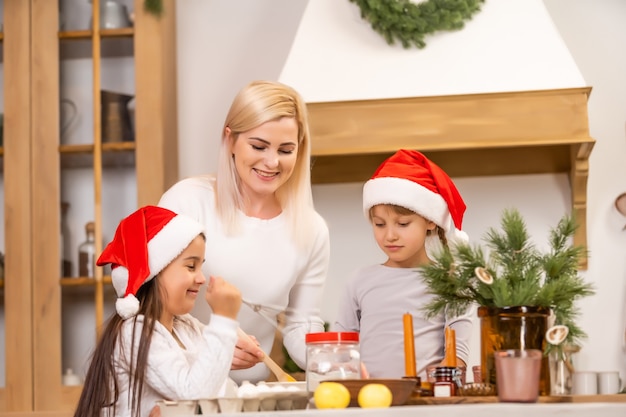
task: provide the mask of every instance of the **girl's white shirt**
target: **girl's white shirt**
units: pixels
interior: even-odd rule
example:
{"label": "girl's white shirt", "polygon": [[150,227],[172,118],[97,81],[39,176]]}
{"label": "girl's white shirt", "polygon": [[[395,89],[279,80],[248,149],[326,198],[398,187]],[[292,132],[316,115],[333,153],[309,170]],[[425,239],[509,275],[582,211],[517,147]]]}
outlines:
{"label": "girl's white shirt", "polygon": [[[238,323],[234,320],[218,315],[213,315],[209,324],[205,325],[190,315],[175,317],[173,331],[185,347],[181,347],[168,329],[157,321],[150,346],[142,398],[141,411],[142,416],[148,416],[158,400],[178,400],[220,397],[231,382],[228,377],[237,337]],[[136,327],[132,318],[123,323],[115,354],[115,367],[119,385],[120,393],[116,408],[116,416],[130,416],[129,388],[130,384],[130,364],[135,362],[135,358],[131,358],[131,346],[135,346],[133,356],[136,356],[144,320],[144,315],[137,315]]]}

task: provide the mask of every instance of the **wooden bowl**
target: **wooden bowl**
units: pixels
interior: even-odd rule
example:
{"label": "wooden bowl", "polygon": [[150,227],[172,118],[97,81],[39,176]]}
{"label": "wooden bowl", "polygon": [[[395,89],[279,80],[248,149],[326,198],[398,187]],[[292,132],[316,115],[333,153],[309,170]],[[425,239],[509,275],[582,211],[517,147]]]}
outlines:
{"label": "wooden bowl", "polygon": [[361,388],[366,385],[376,383],[382,384],[388,387],[392,394],[392,406],[404,405],[407,401],[416,385],[417,381],[416,379],[405,378],[407,379],[356,379],[332,380],[332,382],[337,382],[343,384],[349,390],[351,398],[349,406],[352,407],[358,407],[358,395]]}

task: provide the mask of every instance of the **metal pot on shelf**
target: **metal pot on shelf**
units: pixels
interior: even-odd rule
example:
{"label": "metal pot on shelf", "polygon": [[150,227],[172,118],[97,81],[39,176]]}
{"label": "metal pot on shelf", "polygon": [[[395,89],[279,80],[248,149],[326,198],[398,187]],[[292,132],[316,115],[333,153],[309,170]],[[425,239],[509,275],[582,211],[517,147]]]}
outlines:
{"label": "metal pot on shelf", "polygon": [[[127,9],[126,5],[114,0],[101,0],[99,4],[100,6],[100,29],[116,29],[128,27],[132,27],[133,23],[131,17]],[[93,17],[90,21],[90,28],[93,27],[92,23]],[[88,0],[90,4],[91,0]]]}
{"label": "metal pot on shelf", "polygon": [[134,141],[134,134],[128,104],[135,97],[131,95],[103,90],[101,90],[101,115],[102,129],[101,134],[103,143],[111,142]]}

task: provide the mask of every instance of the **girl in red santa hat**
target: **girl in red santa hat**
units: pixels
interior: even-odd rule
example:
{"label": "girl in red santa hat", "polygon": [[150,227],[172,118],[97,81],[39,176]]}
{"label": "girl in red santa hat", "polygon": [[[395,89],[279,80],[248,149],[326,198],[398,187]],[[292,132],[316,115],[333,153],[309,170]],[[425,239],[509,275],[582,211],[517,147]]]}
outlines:
{"label": "girl in red santa hat", "polygon": [[190,218],[160,207],[146,206],[138,210],[120,222],[113,239],[104,250],[96,263],[100,266],[111,264],[113,285],[119,297],[116,302],[116,313],[109,319],[95,349],[76,411],[74,416],[146,416],[155,410],[157,400],[179,400],[216,397],[229,381],[228,374],[237,339],[238,322],[236,318],[242,302],[239,290],[221,278],[211,276],[204,297],[213,312],[210,324],[204,325],[189,314],[199,295],[199,288],[206,280],[201,268],[205,258],[205,238],[203,226]]}
{"label": "girl in red santa hat", "polygon": [[461,196],[453,182],[443,170],[419,152],[411,150],[400,150],[382,163],[363,188],[363,209],[365,217],[371,222],[376,242],[387,258],[385,263],[360,268],[347,284],[334,328],[340,331],[360,331],[361,360],[372,378],[399,378],[407,375],[403,346],[405,331],[402,318],[406,312],[412,315],[416,365],[415,374],[424,378],[428,367],[444,365],[445,327],[453,328],[456,338],[456,361],[458,366],[465,366],[469,355],[469,342],[472,326],[472,311],[460,317],[450,317],[443,314],[430,319],[426,319],[423,308],[432,297],[418,269],[430,261],[429,254],[445,245],[467,240],[467,236],[461,229],[463,215],[466,207]]}

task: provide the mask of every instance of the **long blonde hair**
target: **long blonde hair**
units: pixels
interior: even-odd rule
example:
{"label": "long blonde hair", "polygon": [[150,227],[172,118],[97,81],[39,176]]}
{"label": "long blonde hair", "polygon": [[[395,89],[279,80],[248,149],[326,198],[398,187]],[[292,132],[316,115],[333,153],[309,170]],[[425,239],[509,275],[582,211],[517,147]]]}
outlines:
{"label": "long blonde hair", "polygon": [[[265,81],[253,81],[238,92],[232,103],[224,123],[219,155],[216,185],[217,191],[217,212],[227,233],[232,234],[238,232],[237,211],[244,209],[240,178],[237,172],[229,144],[229,139],[234,141],[240,133],[248,131],[270,121],[274,121],[286,117],[295,119],[298,129],[298,148],[295,166],[292,175],[276,192],[276,196],[291,228],[294,242],[302,247],[310,233],[310,228],[314,223],[306,219],[314,213],[311,185],[310,166],[311,143],[306,105],[300,95],[292,88],[279,82]],[[231,130],[231,138],[226,136],[226,127]]]}

